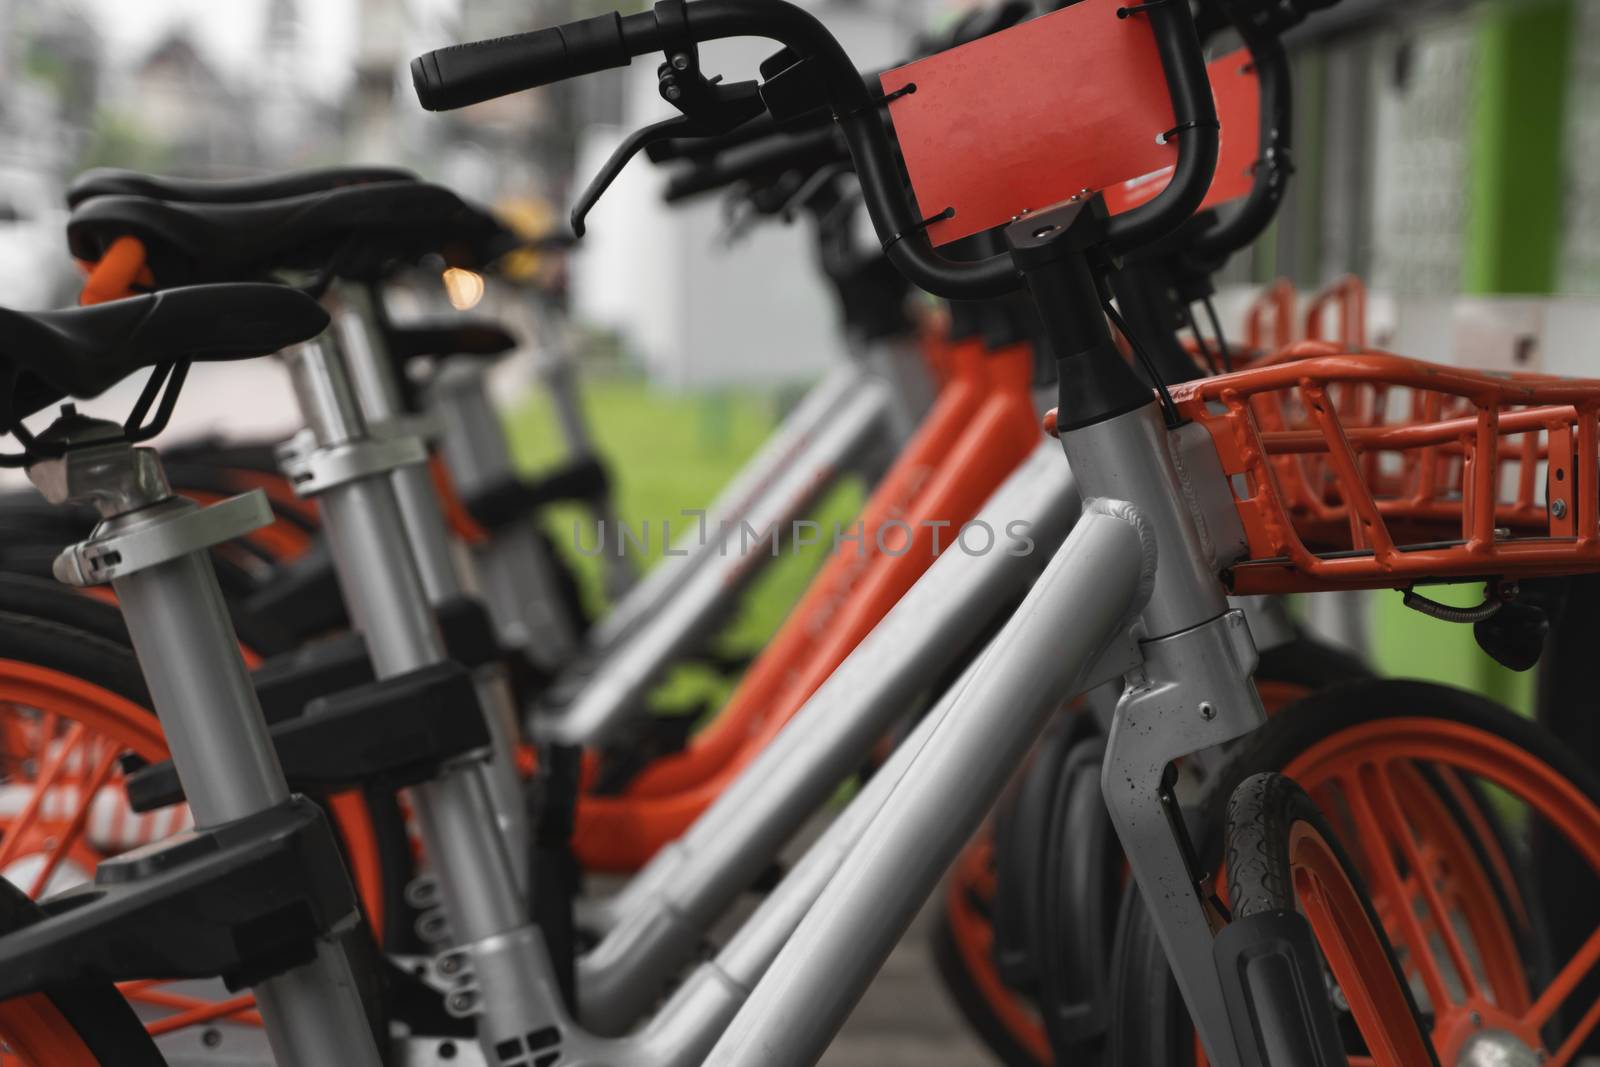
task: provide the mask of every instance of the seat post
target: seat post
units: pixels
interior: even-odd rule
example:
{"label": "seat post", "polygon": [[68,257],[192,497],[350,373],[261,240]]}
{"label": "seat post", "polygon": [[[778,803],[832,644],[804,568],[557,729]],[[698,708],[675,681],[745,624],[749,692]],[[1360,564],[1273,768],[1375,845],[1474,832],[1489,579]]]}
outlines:
{"label": "seat post", "polygon": [[[487,542],[473,549],[484,596],[504,641],[523,649],[534,662],[556,674],[571,663],[578,650],[579,639],[558,605],[557,578],[535,514],[528,514],[489,530]],[[430,413],[438,418],[441,452],[460,493],[468,494],[516,475],[496,410],[487,391],[483,370],[473,360],[448,360],[431,381],[428,393]],[[614,520],[606,525],[608,541],[620,527]],[[603,554],[608,561],[613,553],[609,548]]]}
{"label": "seat post", "polygon": [[[403,522],[390,474],[398,466],[416,463],[424,448],[416,439],[372,437],[332,337],[325,336],[285,350],[293,387],[308,427],[287,448],[286,470],[299,493],[318,499],[336,568],[355,626],[364,634],[379,679],[442,662],[447,656]],[[454,949],[451,953],[491,996],[480,997],[466,981],[450,997],[451,1010],[479,1016],[479,1039],[488,1051],[499,1041],[522,1038],[560,1013],[559,996],[540,934],[528,920],[504,838],[494,827],[487,752],[459,761],[411,792],[421,835],[439,887]]]}
{"label": "seat post", "polygon": [[[272,522],[271,510],[260,489],[204,509],[172,493],[156,452],[129,444],[116,424],[81,418],[69,411],[45,434],[68,447],[62,456],[31,464],[28,477],[51,503],[92,502],[103,518],[89,539],[64,550],[53,566],[57,578],[73,586],[111,583],[198,828],[209,829],[288,804],[290,795],[208,553],[209,548]],[[254,986],[277,1061],[321,1067],[379,1067],[380,1062],[345,948],[333,934],[317,938],[313,960]],[[353,895],[344,930],[360,922]]]}
{"label": "seat post", "polygon": [[[393,361],[384,343],[372,294],[363,285],[345,284],[329,297],[360,414],[372,435],[399,437],[415,428],[432,437],[429,427],[418,427],[405,410]],[[520,739],[520,716],[504,664],[497,660],[475,666],[474,677],[491,736],[493,755],[487,776],[497,823],[502,828],[519,887],[526,889],[531,830],[515,753]],[[416,461],[398,464],[388,475],[428,603],[437,607],[466,593],[439,496],[424,449]]]}

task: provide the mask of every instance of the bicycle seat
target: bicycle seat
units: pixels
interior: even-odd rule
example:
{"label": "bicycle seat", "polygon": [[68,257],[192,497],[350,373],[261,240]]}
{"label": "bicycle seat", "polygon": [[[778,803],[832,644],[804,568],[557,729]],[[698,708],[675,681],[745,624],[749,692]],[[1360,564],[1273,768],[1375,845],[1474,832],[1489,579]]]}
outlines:
{"label": "bicycle seat", "polygon": [[388,326],[385,337],[391,357],[399,364],[422,357],[475,356],[495,356],[516,348],[517,339],[498,324],[488,319],[463,317],[417,319]]}
{"label": "bicycle seat", "polygon": [[95,168],[78,175],[68,186],[66,197],[68,208],[76,208],[86,200],[107,195],[126,195],[189,203],[241,203],[288,198],[350,186],[392,181],[418,181],[416,174],[402,168],[381,166],[349,166],[320,168],[234,179],[197,179],[152,175],[119,168]]}
{"label": "bicycle seat", "polygon": [[123,195],[96,197],[80,203],[67,221],[69,250],[80,260],[97,262],[116,239],[132,235],[144,245],[146,261],[159,287],[267,279],[279,271],[333,269],[342,277],[376,279],[394,264],[435,252],[449,256],[458,249],[475,261],[499,228],[484,212],[470,207],[448,190],[433,184],[405,181],[345,187],[276,200],[241,203],[180,203]]}
{"label": "bicycle seat", "polygon": [[294,289],[278,285],[243,283],[179,288],[81,308],[33,312],[0,309],[0,368],[13,382],[12,414],[24,417],[66,396],[85,398],[97,395],[139,369],[169,362],[239,360],[273,353],[288,345],[315,337],[328,326],[329,316],[315,300]]}

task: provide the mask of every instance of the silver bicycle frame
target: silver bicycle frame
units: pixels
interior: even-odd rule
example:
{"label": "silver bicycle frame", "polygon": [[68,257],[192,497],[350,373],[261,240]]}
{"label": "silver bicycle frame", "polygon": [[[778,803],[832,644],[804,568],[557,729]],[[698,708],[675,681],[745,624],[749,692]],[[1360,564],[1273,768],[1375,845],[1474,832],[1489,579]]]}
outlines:
{"label": "silver bicycle frame", "polygon": [[[307,425],[312,473],[320,472],[322,486],[317,495],[341,587],[356,627],[364,634],[377,676],[385,678],[445,660],[445,652],[404,526],[384,456],[400,450],[371,438],[332,338],[326,335],[286,351],[293,387]],[[477,1013],[480,1044],[489,1052],[501,1041],[521,1041],[531,1028],[526,1005],[535,1002],[542,979],[529,946],[538,941],[519,896],[514,865],[495,823],[487,778],[489,752],[466,756],[410,792],[421,834],[441,895],[456,966],[481,983],[482,996],[465,986],[448,999],[452,1007],[464,1014]],[[313,474],[302,472],[296,483],[304,486]]]}
{"label": "silver bicycle frame", "polygon": [[791,522],[806,514],[852,459],[881,437],[893,399],[885,383],[864,375],[840,402],[792,464],[776,472],[772,486],[756,498],[741,520],[713,533],[715,555],[690,572],[648,624],[637,627],[623,643],[608,650],[595,666],[593,676],[564,676],[550,690],[547,704],[531,717],[530,730],[542,740],[575,745],[597,745],[609,739],[641,712],[647,692],[673,662],[697,647],[710,635],[760,568],[775,558]]}
{"label": "silver bicycle frame", "polygon": [[[493,663],[477,667],[474,680],[490,733],[492,754],[486,777],[497,825],[501,828],[520,888],[527,885],[526,864],[531,838],[522,782],[516,763],[516,750],[520,737],[519,713],[504,666]],[[386,350],[371,292],[360,285],[338,286],[330,300],[360,408],[369,426],[403,428],[407,421],[393,359]],[[442,506],[424,454],[422,461],[395,466],[389,476],[428,602],[436,606],[466,592]]]}
{"label": "silver bicycle frame", "polygon": [[801,467],[817,474],[826,469],[823,464],[807,459],[819,437],[851,396],[875,380],[871,374],[853,361],[837,366],[812,388],[704,511],[686,512],[682,517],[695,519],[691,529],[675,538],[671,548],[593,628],[588,638],[591,649],[604,650],[613,647],[642,624],[652,619],[700,566],[727,560],[718,554],[720,530],[735,525],[791,471]]}
{"label": "silver bicycle frame", "polygon": [[[976,671],[981,655],[942,696],[816,841],[715,957],[694,969],[648,1021],[624,1037],[605,1037],[584,1030],[564,1009],[552,981],[542,991],[549,1023],[541,1032],[551,1036],[551,1043],[539,1046],[539,1055],[558,1054],[561,1067],[694,1067],[701,1062],[848,853]],[[442,1061],[428,1041],[408,1048],[402,1063],[443,1067]]]}
{"label": "silver bicycle frame", "polygon": [[1085,514],[956,702],[705,1061],[708,1067],[815,1064],[937,881],[981,820],[1052,710],[1064,700],[1120,673],[1125,692],[1114,714],[1102,776],[1102,792],[1211,1062],[1232,1064],[1239,1057],[1212,964],[1210,920],[1194,868],[1174,827],[1179,814],[1162,783],[1171,761],[1244,735],[1266,719],[1250,679],[1256,652],[1242,614],[1230,610],[1216,573],[1242,552],[1242,538],[1225,479],[1204,431],[1191,426],[1169,434],[1155,405],[1063,433],[1061,440],[1087,500]]}
{"label": "silver bicycle frame", "polygon": [[974,519],[997,531],[1023,528],[1032,544],[1026,554],[998,544],[989,552],[971,555],[951,545],[773,739],[679,839],[665,847],[616,896],[584,912],[584,926],[607,931],[602,940],[579,960],[579,1003],[583,1023],[596,1033],[616,1034],[628,1029],[654,1000],[665,983],[693,955],[714,923],[775,857],[785,842],[852,772],[947,665],[957,661],[995,617],[1023,594],[1077,517],[1080,503],[1069,471],[1053,443],[1044,441],[988,500]]}
{"label": "silver bicycle frame", "polygon": [[[57,577],[77,585],[103,581],[84,573],[84,548],[124,546],[110,580],[197,827],[207,828],[242,818],[284,803],[290,795],[206,549],[227,535],[216,529],[224,511],[251,503],[248,495],[204,510],[171,492],[155,452],[118,441],[34,465],[27,473],[48,500],[91,500],[103,516],[90,541],[67,550],[57,562]],[[278,1063],[330,1067],[380,1064],[345,949],[334,939],[323,939],[316,945],[316,959],[253,987],[273,1051]],[[270,512],[257,490],[260,519],[254,526],[270,521]],[[344,929],[362,921],[353,910]]]}

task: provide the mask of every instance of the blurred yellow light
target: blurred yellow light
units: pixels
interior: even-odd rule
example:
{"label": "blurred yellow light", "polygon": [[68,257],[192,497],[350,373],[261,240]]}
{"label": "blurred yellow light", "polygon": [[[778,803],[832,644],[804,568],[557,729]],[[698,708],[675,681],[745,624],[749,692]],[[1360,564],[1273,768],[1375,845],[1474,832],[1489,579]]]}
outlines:
{"label": "blurred yellow light", "polygon": [[463,311],[473,309],[481,300],[485,291],[485,283],[483,277],[473,271],[452,267],[445,270],[442,276],[448,300],[455,309]]}

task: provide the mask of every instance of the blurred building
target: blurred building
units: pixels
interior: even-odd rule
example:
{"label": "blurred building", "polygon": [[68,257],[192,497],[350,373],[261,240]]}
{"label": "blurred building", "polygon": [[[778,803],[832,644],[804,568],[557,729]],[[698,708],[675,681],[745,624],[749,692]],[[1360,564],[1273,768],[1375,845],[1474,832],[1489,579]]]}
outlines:
{"label": "blurred building", "polygon": [[128,75],[111,108],[152,145],[158,146],[167,159],[166,168],[178,173],[209,174],[236,172],[253,168],[260,159],[258,128],[247,119],[253,103],[221,77],[215,67],[202,55],[188,30],[173,29],[153,47]]}

